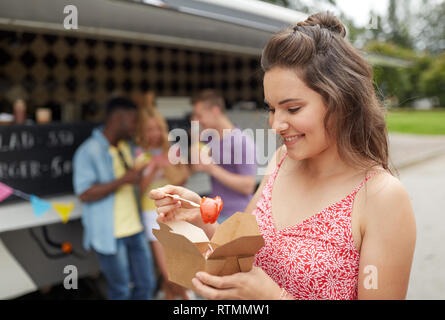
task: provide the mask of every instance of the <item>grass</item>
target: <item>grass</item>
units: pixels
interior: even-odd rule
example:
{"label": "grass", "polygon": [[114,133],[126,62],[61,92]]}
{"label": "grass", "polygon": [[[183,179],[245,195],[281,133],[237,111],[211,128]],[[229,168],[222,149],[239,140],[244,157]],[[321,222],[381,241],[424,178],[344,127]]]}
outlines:
{"label": "grass", "polygon": [[389,111],[386,117],[387,125],[389,132],[394,132],[414,134],[435,135],[445,135],[445,109],[423,110],[398,110]]}

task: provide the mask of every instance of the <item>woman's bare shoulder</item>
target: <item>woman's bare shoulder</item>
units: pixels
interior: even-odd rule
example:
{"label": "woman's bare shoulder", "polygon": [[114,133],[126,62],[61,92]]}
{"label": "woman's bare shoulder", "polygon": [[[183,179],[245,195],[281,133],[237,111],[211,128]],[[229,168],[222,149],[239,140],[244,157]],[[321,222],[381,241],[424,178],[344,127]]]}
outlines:
{"label": "woman's bare shoulder", "polygon": [[368,180],[357,196],[356,203],[360,209],[362,221],[368,224],[374,223],[378,224],[383,222],[392,220],[396,221],[403,220],[408,223],[414,220],[413,211],[409,194],[404,186],[399,179],[383,169],[381,170],[375,170],[375,174]]}
{"label": "woman's bare shoulder", "polygon": [[382,169],[377,169],[372,171],[371,176],[368,180],[365,185],[364,192],[366,199],[371,200],[377,200],[386,202],[389,201],[390,203],[394,201],[400,200],[400,198],[404,198],[409,199],[406,189],[399,179],[391,174],[387,171]]}

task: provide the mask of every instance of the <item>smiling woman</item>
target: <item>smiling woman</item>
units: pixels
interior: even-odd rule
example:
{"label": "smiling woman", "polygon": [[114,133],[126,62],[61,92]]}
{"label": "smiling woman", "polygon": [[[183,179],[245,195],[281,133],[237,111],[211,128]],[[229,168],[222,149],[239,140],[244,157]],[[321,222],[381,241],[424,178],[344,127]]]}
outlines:
{"label": "smiling woman", "polygon": [[[260,186],[245,211],[255,215],[265,244],[256,254],[254,266],[250,272],[221,277],[198,271],[192,282],[200,295],[212,299],[404,299],[406,294],[415,243],[415,223],[410,200],[402,184],[392,174],[389,167],[387,133],[382,109],[373,90],[371,68],[354,48],[344,39],[345,29],[342,23],[330,13],[318,13],[290,28],[279,32],[270,39],[262,53],[262,64],[264,71],[264,94],[269,113],[269,124],[281,137],[285,145],[279,149],[271,162]],[[155,201],[161,219],[183,219],[203,228],[209,237],[215,232],[215,226],[203,225],[197,210],[175,206],[175,201],[164,194],[175,194],[199,203],[199,196],[187,189],[169,186],[152,191],[150,195]]]}

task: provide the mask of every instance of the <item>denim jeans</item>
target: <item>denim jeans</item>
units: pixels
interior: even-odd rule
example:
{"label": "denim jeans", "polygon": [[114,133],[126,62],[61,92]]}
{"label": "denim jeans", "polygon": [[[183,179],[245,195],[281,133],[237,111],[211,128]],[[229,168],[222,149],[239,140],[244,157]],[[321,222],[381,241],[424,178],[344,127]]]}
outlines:
{"label": "denim jeans", "polygon": [[[145,237],[144,232],[127,237],[117,239],[117,253],[112,255],[107,255],[96,252],[98,256],[100,265],[108,284],[109,299],[114,300],[126,300],[130,299],[137,300],[143,300],[152,299],[156,286],[156,281],[155,272],[152,255]],[[130,283],[134,283],[131,289]]]}

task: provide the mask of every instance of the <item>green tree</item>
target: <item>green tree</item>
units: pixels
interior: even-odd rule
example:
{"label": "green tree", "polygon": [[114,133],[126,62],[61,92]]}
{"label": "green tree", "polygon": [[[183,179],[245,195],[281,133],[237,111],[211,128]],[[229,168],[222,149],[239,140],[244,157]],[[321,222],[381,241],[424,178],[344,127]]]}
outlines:
{"label": "green tree", "polygon": [[[402,20],[398,15],[398,6],[401,4],[405,6],[406,3],[396,0],[390,0],[389,4],[387,22],[389,26],[390,30],[386,35],[386,40],[393,43],[406,48],[413,48],[413,41],[409,33],[407,25]],[[409,16],[409,9],[406,9],[407,13],[407,16]]]}
{"label": "green tree", "polygon": [[[390,42],[402,47],[415,50],[419,52],[428,51],[434,54],[440,54],[445,48],[445,1],[429,0],[406,0],[402,1],[398,0],[390,0],[387,13],[388,14],[376,17],[379,21],[377,27],[368,31],[361,29],[361,33],[356,36],[362,44],[372,40]],[[415,4],[419,7],[418,8],[411,6]]]}
{"label": "green tree", "polygon": [[440,3],[433,3],[436,1],[426,0],[422,0],[422,9],[415,17],[413,28],[413,36],[416,40],[416,47],[420,50],[426,50],[434,54],[439,54],[444,51],[445,47],[445,1],[441,1]]}
{"label": "green tree", "polygon": [[445,106],[445,52],[444,52],[430,62],[429,68],[424,71],[420,76],[420,87],[423,92],[426,96],[434,96],[438,97],[441,106]]}
{"label": "green tree", "polygon": [[411,66],[406,67],[374,65],[374,79],[377,89],[381,94],[385,98],[397,97],[398,102],[398,106],[403,107],[411,106],[414,100],[425,96],[424,92],[419,85],[419,79],[422,71],[429,67],[432,59],[427,55],[422,55],[410,49],[389,42],[371,41],[365,47],[366,51],[389,57],[399,58],[411,61]]}

